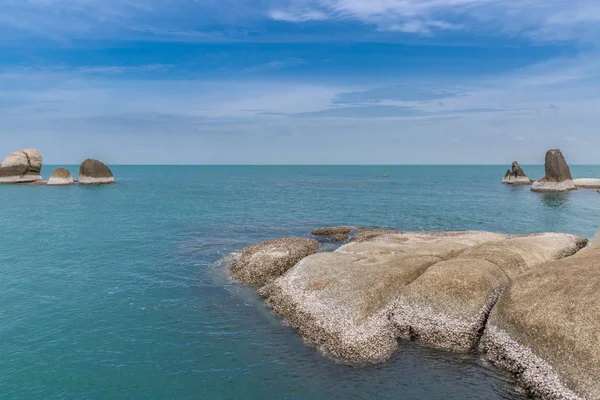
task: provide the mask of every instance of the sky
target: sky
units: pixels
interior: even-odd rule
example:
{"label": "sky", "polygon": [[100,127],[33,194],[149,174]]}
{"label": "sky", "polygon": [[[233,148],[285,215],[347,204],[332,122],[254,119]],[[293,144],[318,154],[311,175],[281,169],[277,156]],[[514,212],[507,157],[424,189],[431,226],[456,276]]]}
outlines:
{"label": "sky", "polygon": [[600,1],[593,0],[0,0],[0,153],[7,154],[23,148],[40,148],[46,164],[77,164],[89,156],[113,164],[507,164],[542,164],[547,149],[560,147],[570,164],[600,164],[600,48]]}

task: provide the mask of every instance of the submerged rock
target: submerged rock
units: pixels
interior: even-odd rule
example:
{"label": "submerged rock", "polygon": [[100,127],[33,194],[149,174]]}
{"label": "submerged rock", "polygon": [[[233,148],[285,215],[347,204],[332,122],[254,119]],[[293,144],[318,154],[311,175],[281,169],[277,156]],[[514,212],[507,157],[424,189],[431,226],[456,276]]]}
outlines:
{"label": "submerged rock", "polygon": [[563,192],[577,189],[573,181],[570,170],[561,151],[558,149],[553,149],[546,152],[545,163],[545,177],[533,183],[532,191],[539,192]]}
{"label": "submerged rock", "polygon": [[532,183],[523,170],[517,161],[513,161],[511,170],[507,170],[507,171],[502,181],[502,184],[519,185],[529,185]]}
{"label": "submerged rock", "polygon": [[574,179],[573,181],[576,188],[581,189],[600,189],[600,179],[596,178],[580,178],[578,179]]}
{"label": "submerged rock", "polygon": [[57,168],[52,174],[49,179],[47,184],[50,186],[60,186],[71,185],[75,182],[73,178],[68,170],[64,168]]}
{"label": "submerged rock", "polygon": [[97,160],[91,159],[86,159],[81,165],[79,171],[79,183],[85,185],[91,185],[110,184],[115,183],[114,175],[108,166]]}
{"label": "submerged rock", "polygon": [[0,166],[0,183],[26,183],[39,182],[43,180],[41,176],[42,160],[42,155],[38,150],[32,149],[27,149],[10,154],[4,159]]}
{"label": "submerged rock", "polygon": [[548,233],[516,237],[484,244],[469,249],[455,258],[435,264],[400,293],[392,308],[391,319],[398,329],[400,337],[426,343],[432,346],[454,350],[468,350],[476,347],[489,314],[499,297],[509,285],[513,277],[543,262],[554,260],[572,255],[585,245],[586,240],[573,235]]}
{"label": "submerged rock", "polygon": [[302,259],[317,252],[319,248],[319,244],[316,240],[301,238],[280,238],[252,245],[240,250],[238,257],[233,262],[230,267],[231,277],[235,280],[245,284],[254,285],[262,285],[284,273]]}
{"label": "submerged rock", "polygon": [[336,242],[344,241],[348,239],[350,235],[356,228],[348,226],[339,226],[335,227],[325,227],[316,229],[310,233],[315,236],[320,236],[327,237],[333,241]]}
{"label": "submerged rock", "polygon": [[534,396],[544,399],[600,399],[600,296],[600,249],[594,246],[568,258],[540,265],[526,273],[514,278],[511,285],[503,295],[491,314],[480,345],[490,360],[516,374]]}

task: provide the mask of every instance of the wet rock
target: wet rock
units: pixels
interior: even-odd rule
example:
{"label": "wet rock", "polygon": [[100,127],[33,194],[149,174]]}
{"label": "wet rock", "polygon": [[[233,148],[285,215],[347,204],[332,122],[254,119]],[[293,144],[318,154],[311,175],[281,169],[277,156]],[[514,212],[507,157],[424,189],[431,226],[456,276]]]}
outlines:
{"label": "wet rock", "polygon": [[114,175],[108,166],[97,160],[91,159],[86,159],[81,165],[79,171],[79,183],[83,185],[91,185],[110,184],[115,183]]}
{"label": "wet rock", "polygon": [[328,237],[331,241],[336,242],[344,241],[348,239],[350,235],[356,228],[348,226],[339,226],[335,227],[325,227],[316,229],[310,233],[315,236],[319,236]]}
{"label": "wet rock", "polygon": [[545,177],[540,180],[533,183],[532,191],[539,192],[562,192],[576,189],[570,170],[562,153],[559,149],[553,149],[546,152],[545,163]]}
{"label": "wet rock", "polygon": [[75,182],[73,178],[68,170],[63,168],[57,168],[52,174],[49,179],[47,184],[50,186],[60,186],[71,185]]}
{"label": "wet rock", "polygon": [[42,155],[38,150],[32,149],[27,149],[13,153],[6,157],[0,165],[0,183],[28,183],[39,182],[43,180],[41,176],[42,160]]}
{"label": "wet rock", "polygon": [[542,264],[521,275],[516,276],[491,313],[480,346],[490,360],[516,374],[523,384],[536,398],[549,399],[600,399],[600,296],[600,250],[594,246],[562,260]]}
{"label": "wet rock", "polygon": [[519,185],[529,185],[532,183],[523,170],[517,161],[513,161],[511,170],[507,170],[507,171],[502,181],[502,184]]}
{"label": "wet rock", "polygon": [[284,273],[302,259],[318,251],[319,247],[319,243],[315,240],[302,238],[280,238],[248,246],[241,250],[233,262],[230,267],[231,277],[235,280],[245,284],[254,285],[262,285]]}

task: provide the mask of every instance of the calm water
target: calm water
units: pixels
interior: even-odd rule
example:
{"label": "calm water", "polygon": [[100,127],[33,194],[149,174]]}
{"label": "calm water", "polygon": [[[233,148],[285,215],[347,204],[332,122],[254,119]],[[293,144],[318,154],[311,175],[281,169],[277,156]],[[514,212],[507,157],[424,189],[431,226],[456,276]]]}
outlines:
{"label": "calm water", "polygon": [[[393,399],[523,399],[509,377],[483,363],[474,355],[457,355],[404,344],[389,363],[363,368],[341,366],[319,355],[263,306],[252,290],[228,283],[218,261],[229,252],[251,243],[283,235],[304,235],[313,228],[324,225],[351,224],[421,230],[482,229],[509,232],[564,231],[591,237],[600,225],[600,194],[592,190],[546,196],[530,192],[529,188],[509,188],[498,183],[507,168],[503,167],[147,167],[122,166],[113,168],[119,184],[105,187],[56,187],[0,186],[0,225],[3,231],[0,249],[0,398],[5,399]],[[600,177],[599,166],[573,166],[574,177]],[[543,166],[524,167],[530,177],[542,177]],[[381,172],[391,175],[389,179],[375,179]],[[54,168],[45,167],[44,176],[48,176]]]}

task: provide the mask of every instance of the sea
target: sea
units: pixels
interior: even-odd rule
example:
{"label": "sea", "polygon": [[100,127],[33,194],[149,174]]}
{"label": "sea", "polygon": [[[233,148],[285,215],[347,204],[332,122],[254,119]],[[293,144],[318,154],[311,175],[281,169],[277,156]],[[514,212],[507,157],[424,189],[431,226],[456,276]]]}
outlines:
{"label": "sea", "polygon": [[[409,230],[486,230],[510,233],[557,231],[592,237],[600,226],[600,193],[590,189],[562,194],[538,194],[525,187],[510,187],[499,184],[508,166],[111,166],[118,182],[114,185],[53,187],[18,185],[0,185],[0,399],[316,399],[527,399],[512,376],[490,365],[477,353],[464,354],[435,350],[404,341],[389,362],[368,366],[345,366],[324,357],[270,311],[257,296],[255,290],[228,281],[224,258],[241,247],[275,237],[308,236],[312,229],[323,226],[348,225]],[[600,177],[600,166],[571,166],[574,177]],[[542,178],[544,167],[522,166],[531,178]],[[44,166],[43,175],[47,178],[56,166]],[[66,166],[76,176],[78,166]]]}

